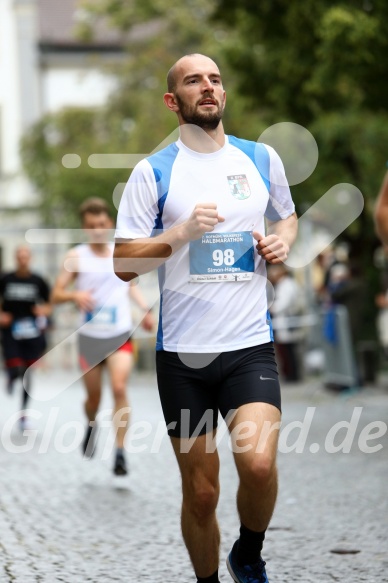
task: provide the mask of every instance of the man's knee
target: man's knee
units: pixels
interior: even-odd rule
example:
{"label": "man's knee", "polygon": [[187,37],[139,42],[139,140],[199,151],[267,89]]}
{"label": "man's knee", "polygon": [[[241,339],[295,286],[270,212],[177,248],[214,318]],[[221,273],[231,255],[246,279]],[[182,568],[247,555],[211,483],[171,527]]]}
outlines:
{"label": "man's knee", "polygon": [[184,495],[183,505],[194,515],[198,523],[205,523],[214,513],[217,506],[219,495],[219,482],[213,483],[207,480],[201,480],[201,481],[191,485],[191,487],[187,489]]}
{"label": "man's knee", "polygon": [[264,453],[251,456],[247,461],[240,465],[240,470],[239,472],[241,481],[248,486],[265,489],[275,480],[277,475],[276,460],[272,455]]}
{"label": "man's knee", "polygon": [[99,407],[100,401],[101,396],[99,392],[88,392],[87,397],[85,403],[85,405],[88,411],[90,411],[97,412]]}
{"label": "man's knee", "polygon": [[113,398],[115,402],[121,405],[125,402],[127,401],[127,388],[125,383],[118,383],[113,386],[112,389]]}

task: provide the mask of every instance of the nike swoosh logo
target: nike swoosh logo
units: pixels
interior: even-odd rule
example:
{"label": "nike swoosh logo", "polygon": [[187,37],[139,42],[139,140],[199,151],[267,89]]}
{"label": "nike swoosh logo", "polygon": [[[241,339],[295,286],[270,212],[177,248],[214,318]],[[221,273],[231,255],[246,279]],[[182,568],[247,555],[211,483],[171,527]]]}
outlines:
{"label": "nike swoosh logo", "polygon": [[270,380],[274,381],[277,380],[269,377],[263,377],[261,374],[260,376],[260,380]]}

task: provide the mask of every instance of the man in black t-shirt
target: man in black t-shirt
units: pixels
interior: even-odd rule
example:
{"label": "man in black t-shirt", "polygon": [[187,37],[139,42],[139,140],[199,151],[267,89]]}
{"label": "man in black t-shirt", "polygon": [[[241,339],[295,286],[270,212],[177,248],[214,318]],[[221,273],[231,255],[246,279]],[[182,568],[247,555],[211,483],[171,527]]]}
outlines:
{"label": "man in black t-shirt", "polygon": [[[15,256],[16,260],[16,271],[3,275],[0,279],[0,324],[3,355],[8,378],[7,385],[8,393],[12,392],[15,380],[20,376],[23,380],[22,410],[26,409],[31,387],[31,368],[42,355],[46,347],[45,330],[47,326],[47,319],[51,312],[51,306],[49,302],[50,290],[49,286],[44,279],[30,270],[31,254],[29,247],[22,246],[17,248]],[[20,419],[21,428],[24,429],[27,420],[23,414]]]}

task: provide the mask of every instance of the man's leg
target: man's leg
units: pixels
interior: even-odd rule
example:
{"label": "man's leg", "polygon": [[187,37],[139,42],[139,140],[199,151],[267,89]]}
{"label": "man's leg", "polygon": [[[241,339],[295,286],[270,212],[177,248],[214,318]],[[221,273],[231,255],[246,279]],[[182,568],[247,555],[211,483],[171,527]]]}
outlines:
{"label": "man's leg", "polygon": [[127,351],[119,349],[108,357],[106,361],[109,373],[114,403],[113,420],[115,424],[115,431],[117,447],[123,450],[126,433],[129,425],[129,403],[127,395],[127,386],[129,378],[133,365],[133,355]]}
{"label": "man's leg", "polygon": [[12,395],[15,381],[21,376],[23,361],[22,354],[20,348],[20,342],[16,341],[13,337],[10,329],[2,328],[4,329],[0,329],[2,350],[7,376],[7,383],[6,388],[8,393]]}
{"label": "man's leg", "polygon": [[21,376],[21,366],[13,366],[7,364],[7,361],[6,363],[7,383],[6,387],[8,394],[12,394],[13,392],[14,384],[17,379]]}
{"label": "man's leg", "polygon": [[[235,461],[240,480],[237,496],[237,505],[241,521],[247,528],[256,531],[264,531],[268,526],[274,510],[277,494],[277,473],[276,462],[278,438],[281,415],[279,410],[272,405],[265,403],[252,403],[241,406],[237,411],[231,423],[229,428],[232,433],[232,437],[237,439],[233,445]],[[256,432],[248,437],[244,437],[243,427],[254,427]],[[241,434],[237,431],[241,428]]]}
{"label": "man's leg", "polygon": [[83,379],[86,390],[86,398],[84,404],[84,409],[88,420],[88,424],[83,445],[83,451],[86,457],[91,457],[94,452],[96,426],[95,422],[101,398],[102,384],[102,375],[103,367],[101,363],[85,371],[83,375]]}
{"label": "man's leg", "polygon": [[28,365],[24,365],[21,369],[22,383],[22,410],[27,409],[28,402],[30,398],[31,394],[32,386],[32,374],[33,364]]}
{"label": "man's leg", "polygon": [[220,535],[216,515],[216,511],[219,495],[219,463],[218,452],[213,448],[210,452],[206,445],[216,437],[204,434],[194,439],[191,449],[186,452],[181,447],[188,440],[175,437],[171,438],[172,443],[179,466],[182,478],[182,486],[183,496],[181,522],[183,538],[187,547],[197,578],[209,578],[217,572],[219,564],[219,553]]}
{"label": "man's leg", "polygon": [[156,364],[158,387],[165,420],[181,473],[183,495],[181,517],[182,534],[199,583],[219,583],[218,575],[220,535],[216,517],[216,511],[219,495],[219,459],[215,444],[218,409],[217,397],[219,385],[219,368],[217,358],[213,359],[209,365],[200,367],[203,355],[199,354],[184,355],[186,363],[182,361],[179,354],[165,351],[157,351]]}
{"label": "man's leg", "polygon": [[261,577],[266,577],[260,554],[265,534],[274,510],[278,487],[276,462],[278,438],[281,415],[279,409],[272,405],[265,403],[251,403],[239,407],[229,426],[232,438],[233,452],[236,465],[240,480],[237,495],[237,506],[241,522],[240,537],[236,542],[227,564],[238,577],[237,568],[249,565],[258,565],[257,570],[261,573]]}
{"label": "man's leg", "polygon": [[[22,411],[26,410],[31,396],[33,371],[37,366],[43,354],[46,347],[45,337],[43,335],[36,338],[28,339],[23,339],[17,342],[19,345],[19,352],[22,358],[22,364],[20,369],[22,381]],[[28,428],[29,422],[27,418],[24,415],[20,420],[22,428]]]}

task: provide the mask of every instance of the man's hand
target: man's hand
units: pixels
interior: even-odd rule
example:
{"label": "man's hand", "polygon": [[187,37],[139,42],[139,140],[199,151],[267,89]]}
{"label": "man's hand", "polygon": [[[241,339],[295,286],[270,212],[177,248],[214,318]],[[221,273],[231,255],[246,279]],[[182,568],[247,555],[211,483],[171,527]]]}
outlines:
{"label": "man's hand", "polygon": [[11,324],[13,320],[13,317],[11,313],[7,312],[0,312],[0,327],[9,327]]}
{"label": "man's hand", "polygon": [[34,316],[39,317],[46,317],[51,315],[52,309],[49,303],[46,303],[42,304],[37,304],[32,307],[32,312]]}
{"label": "man's hand", "polygon": [[220,222],[222,222],[226,219],[218,215],[217,206],[215,203],[200,203],[195,206],[190,218],[182,225],[184,231],[184,235],[187,240],[195,240],[200,238],[204,233],[213,231],[215,226]]}
{"label": "man's hand", "polygon": [[74,292],[74,302],[78,308],[84,311],[88,312],[93,310],[95,306],[95,303],[92,296],[91,292],[87,291],[80,290]]}
{"label": "man's hand", "polygon": [[270,264],[276,264],[283,263],[287,259],[289,251],[289,247],[277,234],[271,234],[264,237],[259,232],[253,232],[253,236],[257,243],[256,248],[260,256]]}
{"label": "man's hand", "polygon": [[149,332],[153,331],[155,327],[155,320],[151,312],[149,311],[145,313],[141,322],[141,325],[143,329]]}
{"label": "man's hand", "polygon": [[128,282],[145,273],[149,272],[163,264],[171,255],[180,249],[190,241],[201,238],[204,233],[213,231],[215,226],[226,219],[218,215],[216,203],[200,203],[195,206],[193,211],[187,220],[168,229],[155,237],[141,238],[134,240],[116,240],[114,255],[114,269],[117,276],[124,281]]}

